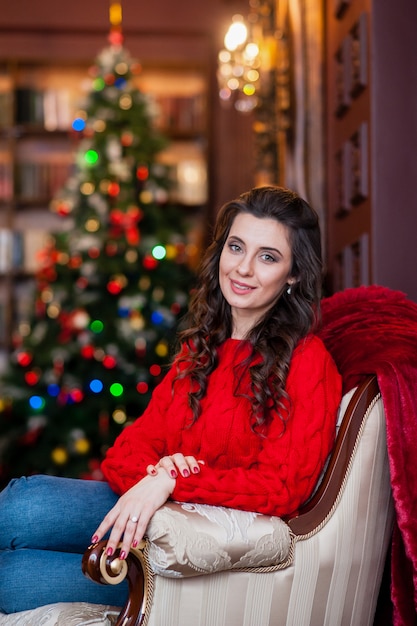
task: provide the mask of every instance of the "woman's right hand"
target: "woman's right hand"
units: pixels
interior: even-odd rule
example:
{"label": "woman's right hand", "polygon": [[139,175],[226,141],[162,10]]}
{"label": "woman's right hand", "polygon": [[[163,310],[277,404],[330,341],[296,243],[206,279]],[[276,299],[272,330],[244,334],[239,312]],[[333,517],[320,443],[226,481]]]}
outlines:
{"label": "woman's right hand", "polygon": [[120,558],[125,559],[129,552],[131,546],[136,547],[142,539],[149,521],[153,515],[169,498],[175,486],[176,482],[174,478],[169,476],[163,469],[158,469],[156,477],[146,476],[120,497],[116,504],[107,514],[95,532],[91,542],[96,543],[110,530],[110,534],[106,548],[107,555],[111,556],[121,541]]}
{"label": "woman's right hand", "polygon": [[174,479],[180,474],[186,479],[191,474],[198,474],[200,471],[200,465],[204,465],[204,460],[198,460],[193,456],[186,456],[181,453],[176,453],[172,455],[162,457],[156,465],[147,465],[147,473],[152,476],[156,476],[161,467],[169,476]]}

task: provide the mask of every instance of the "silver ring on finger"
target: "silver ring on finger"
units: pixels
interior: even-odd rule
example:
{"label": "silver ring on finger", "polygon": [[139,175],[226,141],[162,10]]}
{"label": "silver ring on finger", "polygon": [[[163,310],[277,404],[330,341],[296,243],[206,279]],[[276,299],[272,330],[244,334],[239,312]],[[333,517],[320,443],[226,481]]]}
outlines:
{"label": "silver ring on finger", "polygon": [[137,523],[139,520],[140,519],[136,516],[132,516],[128,519],[133,523]]}

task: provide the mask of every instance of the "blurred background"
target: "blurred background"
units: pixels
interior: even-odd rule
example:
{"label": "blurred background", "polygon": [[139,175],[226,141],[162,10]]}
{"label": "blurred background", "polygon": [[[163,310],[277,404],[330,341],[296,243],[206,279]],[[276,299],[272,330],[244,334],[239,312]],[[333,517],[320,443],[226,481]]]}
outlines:
{"label": "blurred background", "polygon": [[47,0],[0,1],[0,372],[0,477],[39,471],[99,478],[99,459],[117,432],[143,409],[174,349],[175,335],[186,307],[194,276],[218,208],[254,185],[277,184],[293,188],[313,205],[320,215],[326,268],[325,295],[360,285],[378,284],[402,291],[417,302],[416,190],[417,100],[417,3],[413,0],[390,2],[371,0],[173,0],[73,1],[68,5]]}

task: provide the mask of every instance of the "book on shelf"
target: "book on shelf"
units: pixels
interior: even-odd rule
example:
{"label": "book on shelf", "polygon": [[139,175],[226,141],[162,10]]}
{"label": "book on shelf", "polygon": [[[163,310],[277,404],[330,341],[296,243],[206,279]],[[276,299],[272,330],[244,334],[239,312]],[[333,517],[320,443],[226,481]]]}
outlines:
{"label": "book on shelf", "polygon": [[19,87],[15,90],[16,124],[32,124],[43,125],[44,121],[43,112],[43,101],[42,92],[33,88],[25,87]]}
{"label": "book on shelf", "polygon": [[[0,287],[0,346],[3,348],[6,342],[7,332],[7,308],[6,310],[7,304],[7,295],[1,285]],[[0,360],[1,358],[1,349],[0,351]]]}
{"label": "book on shelf", "polygon": [[12,266],[12,232],[10,229],[2,228],[0,230],[0,273],[4,274],[10,270]]}
{"label": "book on shelf", "polygon": [[72,165],[68,163],[68,160],[61,160],[57,159],[53,161],[41,161],[37,162],[33,161],[19,162],[17,169],[17,195],[22,200],[49,198],[55,195],[67,180],[70,175]]}
{"label": "book on shelf", "polygon": [[6,159],[2,159],[2,155],[0,155],[0,200],[10,200],[13,195],[13,183],[12,166],[11,162]]}
{"label": "book on shelf", "polygon": [[6,228],[0,228],[0,274],[6,274],[12,270],[22,269],[23,263],[23,237],[21,232],[16,231]]}
{"label": "book on shelf", "polygon": [[40,229],[28,229],[24,231],[15,231],[5,228],[0,228],[0,274],[4,275],[11,271],[22,271],[28,274],[34,273],[39,267],[38,255],[40,251],[44,246],[48,234],[46,230]]}
{"label": "book on shelf", "polygon": [[0,127],[8,127],[12,124],[13,116],[13,102],[12,93],[9,91],[0,91]]}
{"label": "book on shelf", "polygon": [[156,120],[156,124],[159,128],[170,131],[189,133],[196,132],[201,132],[204,128],[205,108],[204,101],[204,96],[199,94],[191,96],[160,96],[156,98],[158,113]]}
{"label": "book on shelf", "polygon": [[21,240],[22,244],[22,263],[24,272],[30,274],[36,272],[39,268],[39,253],[45,245],[48,233],[45,229],[31,229],[23,231]]}
{"label": "book on shelf", "polygon": [[21,323],[29,320],[33,311],[33,305],[35,285],[33,278],[28,278],[20,281],[15,285],[14,292],[15,297],[14,323],[15,328]]}
{"label": "book on shelf", "polygon": [[40,90],[27,87],[20,87],[15,90],[16,108],[16,124],[32,124],[42,126],[48,131],[63,130],[69,130],[72,122],[72,116],[70,102],[70,94],[68,90],[64,89],[52,89]]}

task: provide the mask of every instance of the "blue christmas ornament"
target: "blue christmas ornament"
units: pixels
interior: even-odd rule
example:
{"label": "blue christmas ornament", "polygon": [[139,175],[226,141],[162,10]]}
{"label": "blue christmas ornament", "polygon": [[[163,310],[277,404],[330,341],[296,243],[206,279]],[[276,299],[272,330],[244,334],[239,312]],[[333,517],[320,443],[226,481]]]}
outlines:
{"label": "blue christmas ornament", "polygon": [[47,388],[47,393],[52,397],[56,397],[59,395],[60,389],[59,385],[55,384],[49,384]]}
{"label": "blue christmas ornament", "polygon": [[84,120],[81,118],[75,118],[72,124],[73,131],[74,130],[80,132],[84,130],[86,125],[85,120]]}
{"label": "blue christmas ornament", "polygon": [[164,317],[160,311],[154,311],[151,316],[151,320],[155,325],[159,325],[163,323],[164,319]]}
{"label": "blue christmas ornament", "polygon": [[37,410],[44,408],[45,404],[45,400],[40,396],[33,396],[29,399],[29,403],[32,409]]}
{"label": "blue christmas ornament", "polygon": [[90,389],[93,393],[100,393],[103,389],[103,382],[98,379],[93,379],[90,383],[89,385]]}

